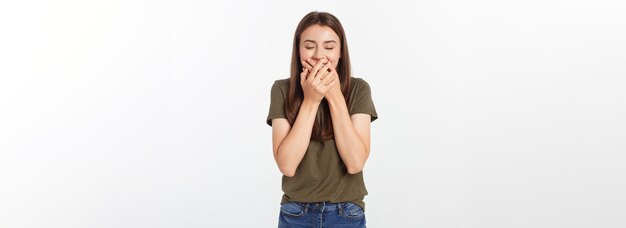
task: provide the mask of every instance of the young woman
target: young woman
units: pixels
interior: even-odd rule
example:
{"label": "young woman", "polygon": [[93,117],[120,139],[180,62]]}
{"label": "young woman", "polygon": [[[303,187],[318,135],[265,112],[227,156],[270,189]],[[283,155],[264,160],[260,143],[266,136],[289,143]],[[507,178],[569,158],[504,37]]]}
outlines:
{"label": "young woman", "polygon": [[324,12],[311,12],[301,20],[295,31],[291,64],[291,77],[284,79],[276,80],[271,89],[271,103],[266,122],[272,129],[273,154],[282,176],[282,189],[284,193],[281,200],[279,220],[279,227],[366,227],[364,196],[368,194],[363,179],[363,170],[370,151],[370,124],[378,118],[371,96],[369,84],[363,79],[352,77],[346,37],[341,24],[335,16]]}

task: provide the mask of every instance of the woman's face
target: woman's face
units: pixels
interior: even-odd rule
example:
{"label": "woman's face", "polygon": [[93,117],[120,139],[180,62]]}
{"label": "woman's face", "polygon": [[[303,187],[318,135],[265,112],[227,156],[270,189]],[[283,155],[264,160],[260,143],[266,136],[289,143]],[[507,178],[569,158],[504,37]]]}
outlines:
{"label": "woman's face", "polygon": [[301,60],[305,61],[310,58],[312,60],[316,63],[322,59],[327,58],[332,62],[334,68],[336,69],[340,55],[340,40],[337,34],[328,26],[320,25],[315,24],[315,25],[310,26],[303,31],[300,38],[299,51]]}

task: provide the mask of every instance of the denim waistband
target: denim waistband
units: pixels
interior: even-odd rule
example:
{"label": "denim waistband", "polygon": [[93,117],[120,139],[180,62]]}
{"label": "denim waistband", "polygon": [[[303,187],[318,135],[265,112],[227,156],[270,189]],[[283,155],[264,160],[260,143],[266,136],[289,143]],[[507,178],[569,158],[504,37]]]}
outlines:
{"label": "denim waistband", "polygon": [[346,204],[341,202],[335,203],[330,203],[329,201],[326,201],[322,202],[312,202],[308,203],[300,202],[293,202],[303,207],[305,211],[305,212],[312,211],[320,211],[318,212],[325,211],[330,211],[343,210],[342,204]]}

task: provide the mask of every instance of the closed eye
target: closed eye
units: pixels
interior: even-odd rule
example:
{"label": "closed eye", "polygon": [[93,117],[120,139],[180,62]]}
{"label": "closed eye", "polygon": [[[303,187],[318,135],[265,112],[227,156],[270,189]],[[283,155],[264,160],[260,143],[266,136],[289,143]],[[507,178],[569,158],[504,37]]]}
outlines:
{"label": "closed eye", "polygon": [[[305,47],[305,49],[310,50],[310,49],[314,49],[314,47]],[[329,48],[324,48],[327,50],[332,50],[335,48],[333,47]]]}

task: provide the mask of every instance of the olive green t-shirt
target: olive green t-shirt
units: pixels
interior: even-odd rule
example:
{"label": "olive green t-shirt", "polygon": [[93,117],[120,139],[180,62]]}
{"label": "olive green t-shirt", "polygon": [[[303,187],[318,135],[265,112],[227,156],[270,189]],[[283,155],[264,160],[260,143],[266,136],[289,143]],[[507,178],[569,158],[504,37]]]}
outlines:
{"label": "olive green t-shirt", "polygon": [[[284,193],[281,200],[281,204],[291,201],[296,202],[316,202],[329,201],[333,203],[340,202],[351,202],[358,205],[365,211],[364,196],[368,194],[363,178],[363,171],[355,174],[349,174],[346,167],[341,158],[333,139],[322,141],[311,140],[306,152],[293,177],[282,176],[282,189]],[[351,91],[349,97],[349,114],[362,113],[371,114],[371,123],[378,118],[371,96],[371,92],[369,84],[361,78],[351,77]],[[286,118],[284,107],[289,85],[289,78],[275,81],[271,89],[271,101],[266,123],[270,126],[273,118]],[[326,107],[320,104],[316,117],[316,121],[322,121]]]}

